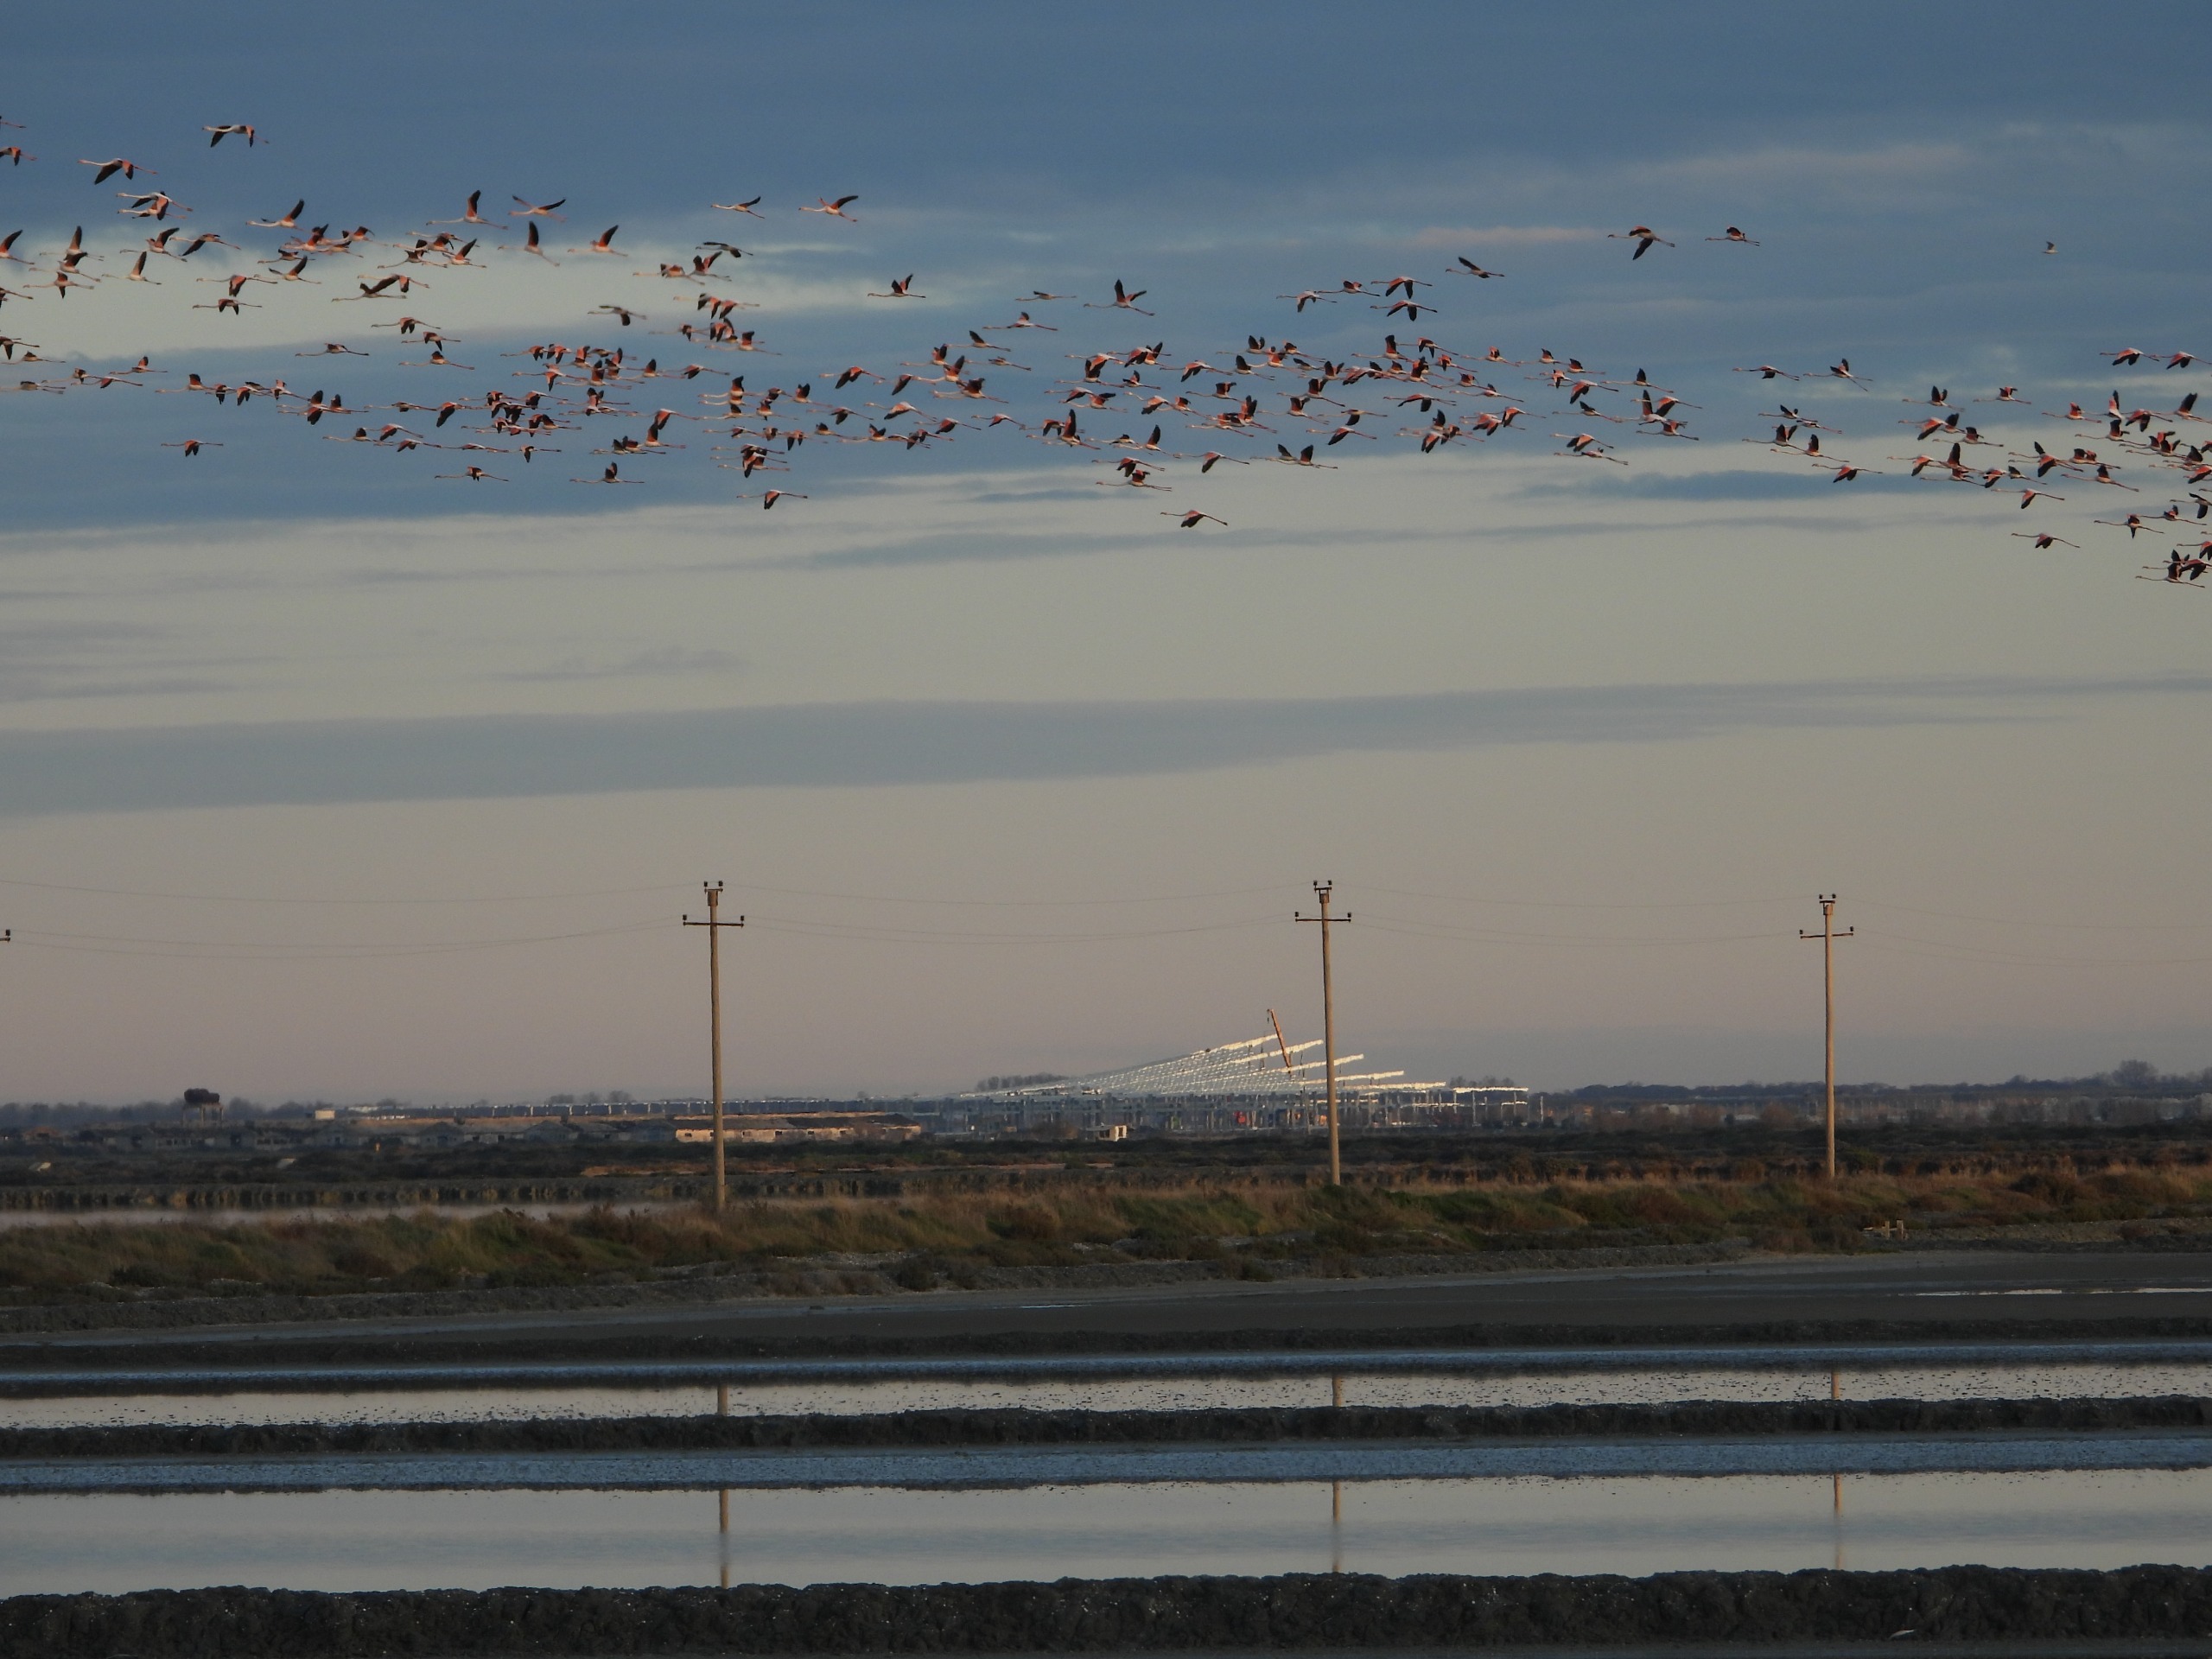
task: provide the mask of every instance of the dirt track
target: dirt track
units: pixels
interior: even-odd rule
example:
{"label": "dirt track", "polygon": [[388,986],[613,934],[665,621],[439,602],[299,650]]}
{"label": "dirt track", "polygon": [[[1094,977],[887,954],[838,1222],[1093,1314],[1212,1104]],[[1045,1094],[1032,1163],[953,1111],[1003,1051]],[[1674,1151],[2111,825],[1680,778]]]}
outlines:
{"label": "dirt track", "polygon": [[2212,1255],[1989,1251],[1770,1259],[1720,1263],[1249,1283],[1221,1281],[1099,1289],[962,1291],[792,1300],[750,1299],[653,1306],[510,1308],[461,1306],[430,1314],[364,1306],[353,1319],[123,1333],[95,1331],[0,1338],[0,1371],[65,1367],[561,1360],[984,1354],[1219,1352],[1423,1346],[1608,1345],[1675,1342],[1787,1342],[2212,1336]]}

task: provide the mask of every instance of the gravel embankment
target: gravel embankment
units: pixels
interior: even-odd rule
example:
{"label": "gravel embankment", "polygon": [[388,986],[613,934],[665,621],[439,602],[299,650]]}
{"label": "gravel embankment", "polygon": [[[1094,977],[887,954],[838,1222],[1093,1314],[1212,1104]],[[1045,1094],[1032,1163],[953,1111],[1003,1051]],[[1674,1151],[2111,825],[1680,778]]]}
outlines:
{"label": "gravel embankment", "polygon": [[1732,1402],[1477,1408],[1326,1408],[1141,1411],[955,1409],[884,1414],[492,1420],[408,1423],[91,1426],[0,1429],[0,1459],[30,1459],[275,1455],[1102,1445],[1168,1445],[1517,1439],[2142,1431],[2212,1426],[2212,1398],[2164,1396],[2117,1399]]}
{"label": "gravel embankment", "polygon": [[1474,1648],[1711,1643],[2030,1642],[2039,1653],[2095,1651],[2101,1644],[2203,1637],[2212,1630],[2212,1570],[2150,1566],[2111,1572],[1961,1567],[1915,1572],[1671,1573],[1646,1578],[1300,1575],[921,1586],[834,1585],[688,1589],[321,1593],[228,1588],[99,1596],[24,1596],[0,1602],[0,1651],[61,1659],[366,1659],[370,1656],[780,1654],[1112,1652],[1235,1649]]}

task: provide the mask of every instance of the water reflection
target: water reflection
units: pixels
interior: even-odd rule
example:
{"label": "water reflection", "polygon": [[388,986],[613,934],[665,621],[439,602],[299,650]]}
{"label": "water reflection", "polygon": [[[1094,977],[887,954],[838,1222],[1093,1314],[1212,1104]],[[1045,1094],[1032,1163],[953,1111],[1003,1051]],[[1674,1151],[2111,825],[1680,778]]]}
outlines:
{"label": "water reflection", "polygon": [[[720,1586],[727,1590],[730,1584],[730,1557],[728,1538],[730,1529],[729,1489],[722,1488],[718,1492],[720,1548]],[[717,1413],[725,1417],[729,1414],[729,1390],[727,1383],[717,1387]]]}
{"label": "water reflection", "polygon": [[[850,1581],[906,1582],[1335,1570],[1389,1573],[1648,1573],[1695,1568],[1795,1570],[1841,1564],[1846,1542],[1840,1480],[1812,1477],[1349,1482],[1300,1486],[1178,1484],[940,1491],[874,1489],[754,1491],[710,1534],[694,1493],[603,1492],[345,1492],[276,1496],[40,1497],[0,1500],[0,1594],[248,1584],[313,1590]],[[2212,1471],[1853,1478],[1849,1565],[1864,1571],[1956,1564],[2107,1568],[2146,1562],[2212,1565]]]}

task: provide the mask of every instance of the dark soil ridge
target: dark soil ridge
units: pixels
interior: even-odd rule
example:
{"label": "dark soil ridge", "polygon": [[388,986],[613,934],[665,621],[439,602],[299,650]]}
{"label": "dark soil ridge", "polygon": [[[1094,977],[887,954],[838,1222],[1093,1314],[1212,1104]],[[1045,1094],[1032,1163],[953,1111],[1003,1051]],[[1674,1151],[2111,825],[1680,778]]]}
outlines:
{"label": "dark soil ridge", "polygon": [[369,1424],[143,1425],[0,1429],[0,1459],[231,1454],[679,1450],[1094,1444],[1166,1444],[1521,1438],[2140,1430],[2212,1426],[2212,1399],[2178,1395],[2108,1399],[1817,1402],[1713,1402],[1475,1408],[1312,1408],[1154,1411],[1040,1411],[1019,1408],[948,1409],[887,1414],[498,1420]]}
{"label": "dark soil ridge", "polygon": [[1315,1408],[1129,1411],[950,1409],[886,1414],[540,1419],[388,1423],[83,1426],[0,1429],[0,1460],[356,1453],[538,1452],[1095,1445],[1231,1444],[1367,1441],[1424,1442],[1503,1439],[1672,1437],[2164,1430],[2212,1427],[2212,1399],[2181,1395],[2107,1399],[1727,1402],[1465,1408]]}
{"label": "dark soil ridge", "polygon": [[2212,1570],[2146,1566],[2109,1572],[1960,1567],[1910,1572],[1671,1573],[1645,1578],[1321,1574],[892,1586],[877,1585],[754,1586],[715,1589],[435,1591],[336,1594],[236,1588],[14,1598],[0,1602],[0,1650],[63,1658],[369,1659],[371,1656],[969,1653],[1531,1646],[1879,1641],[1904,1633],[1923,1641],[2120,1641],[2202,1637],[2212,1629]]}
{"label": "dark soil ridge", "polygon": [[[38,1378],[41,1370],[111,1370],[114,1377],[71,1393],[137,1392],[130,1372],[271,1367],[462,1365],[482,1368],[484,1386],[525,1380],[529,1365],[645,1363],[696,1365],[695,1375],[656,1377],[664,1382],[729,1381],[716,1365],[754,1362],[835,1366],[855,1362],[956,1359],[973,1362],[980,1376],[994,1360],[1145,1358],[1432,1351],[1441,1354],[1538,1350],[1599,1356],[1611,1350],[1865,1346],[1877,1357],[1910,1362],[1915,1346],[1975,1344],[2024,1349],[2050,1342],[2212,1341],[2212,1317],[2139,1316],[2024,1319],[1997,1308],[1946,1312],[1940,1319],[1774,1320],[1728,1324],[1481,1324],[1370,1329],[1328,1325],[1144,1332],[1111,1330],[969,1332],[898,1338],[863,1334],[763,1338],[728,1332],[674,1336],[611,1325],[544,1337],[467,1332],[344,1337],[312,1332],[256,1338],[249,1351],[237,1342],[86,1343],[0,1338],[0,1397],[54,1391]],[[223,1393],[235,1385],[215,1376],[163,1386],[163,1392]],[[254,1387],[315,1389],[320,1382],[255,1379]]]}

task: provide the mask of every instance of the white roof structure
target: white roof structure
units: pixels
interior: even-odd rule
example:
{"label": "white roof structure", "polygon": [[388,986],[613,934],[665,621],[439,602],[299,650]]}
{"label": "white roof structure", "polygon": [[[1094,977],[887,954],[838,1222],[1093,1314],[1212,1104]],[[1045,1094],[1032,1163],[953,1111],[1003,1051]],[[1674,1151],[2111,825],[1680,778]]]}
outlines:
{"label": "white roof structure", "polygon": [[[1324,1046],[1319,1039],[1286,1046],[1273,1033],[1116,1071],[1012,1089],[969,1093],[959,1098],[987,1100],[1081,1096],[1132,1099],[1280,1096],[1302,1098],[1320,1094],[1325,1089],[1325,1059],[1298,1058]],[[1351,1073],[1344,1069],[1364,1055],[1338,1056],[1338,1082],[1340,1090],[1353,1085],[1373,1087],[1404,1077],[1402,1071]]]}

